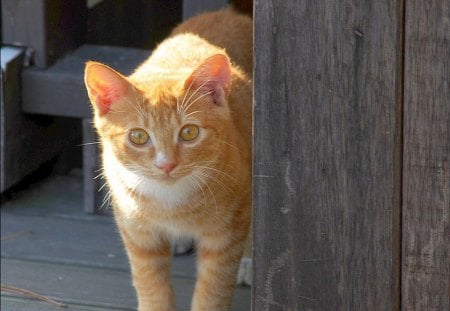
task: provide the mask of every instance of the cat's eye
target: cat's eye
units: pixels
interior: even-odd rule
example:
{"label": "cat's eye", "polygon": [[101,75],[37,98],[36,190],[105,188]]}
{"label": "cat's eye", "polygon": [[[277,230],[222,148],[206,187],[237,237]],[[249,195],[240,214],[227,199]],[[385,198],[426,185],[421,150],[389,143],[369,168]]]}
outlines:
{"label": "cat's eye", "polygon": [[182,140],[187,141],[191,141],[195,139],[199,134],[199,127],[196,125],[190,124],[192,125],[187,125],[182,128],[179,135]]}
{"label": "cat's eye", "polygon": [[130,141],[137,145],[142,145],[146,144],[149,140],[149,134],[144,130],[140,128],[135,128],[131,130],[130,129],[129,136]]}

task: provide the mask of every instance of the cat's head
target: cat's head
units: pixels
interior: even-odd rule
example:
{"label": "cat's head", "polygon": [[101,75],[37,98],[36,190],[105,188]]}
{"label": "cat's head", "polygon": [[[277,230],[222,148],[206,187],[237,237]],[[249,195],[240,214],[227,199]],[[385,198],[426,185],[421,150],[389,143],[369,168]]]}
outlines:
{"label": "cat's head", "polygon": [[177,196],[176,191],[186,194],[204,183],[207,178],[214,174],[215,167],[230,130],[230,113],[227,103],[227,94],[231,71],[228,57],[222,54],[215,54],[208,58],[189,74],[177,78],[153,75],[150,71],[146,80],[124,76],[106,65],[94,62],[87,62],[85,73],[85,82],[94,112],[94,122],[100,137],[104,151],[104,159],[109,159],[114,163],[110,169],[117,169],[120,178],[129,183],[128,188],[138,187],[132,183],[138,184],[141,190],[155,196]]}

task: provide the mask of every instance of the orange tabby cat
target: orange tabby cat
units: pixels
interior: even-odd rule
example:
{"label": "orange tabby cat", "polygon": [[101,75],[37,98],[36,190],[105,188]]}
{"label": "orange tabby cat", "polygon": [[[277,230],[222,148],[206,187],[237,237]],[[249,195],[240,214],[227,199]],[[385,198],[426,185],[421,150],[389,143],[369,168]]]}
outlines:
{"label": "orange tabby cat", "polygon": [[103,168],[112,196],[114,215],[129,257],[140,310],[174,310],[174,295],[170,281],[170,241],[172,237],[189,235],[196,240],[198,266],[197,279],[191,310],[228,310],[235,285],[237,271],[251,223],[251,160],[252,84],[250,78],[252,55],[252,19],[229,9],[216,12],[200,15],[182,24],[174,30],[172,36],[161,43],[152,54],[131,76],[127,77],[100,63],[88,62],[85,71],[85,82],[94,110],[95,125],[102,143]]}

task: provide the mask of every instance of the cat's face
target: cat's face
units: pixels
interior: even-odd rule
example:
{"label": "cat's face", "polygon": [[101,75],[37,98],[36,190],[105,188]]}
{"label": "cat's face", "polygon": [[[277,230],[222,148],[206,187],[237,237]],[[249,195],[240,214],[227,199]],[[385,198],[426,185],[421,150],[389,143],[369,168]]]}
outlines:
{"label": "cat's face", "polygon": [[89,95],[95,111],[95,125],[100,135],[104,150],[115,168],[130,188],[135,188],[146,194],[157,196],[174,196],[176,203],[182,199],[175,196],[186,194],[196,187],[201,187],[214,173],[217,160],[227,136],[229,113],[226,103],[225,94],[230,72],[228,60],[224,55],[215,55],[200,66],[184,81],[173,79],[154,79],[153,83],[133,81],[122,76],[110,68],[98,63],[87,63],[85,80]]}

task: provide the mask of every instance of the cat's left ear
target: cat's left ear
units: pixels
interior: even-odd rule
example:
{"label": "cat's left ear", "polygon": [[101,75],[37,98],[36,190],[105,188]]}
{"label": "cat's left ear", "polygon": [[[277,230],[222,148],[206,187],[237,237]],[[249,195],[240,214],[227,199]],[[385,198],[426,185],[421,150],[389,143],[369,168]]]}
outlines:
{"label": "cat's left ear", "polygon": [[221,106],[225,104],[225,96],[228,90],[228,84],[231,73],[230,63],[228,57],[223,54],[216,54],[206,59],[202,64],[198,66],[185,82],[184,86],[186,90],[191,91],[199,90],[200,94],[206,94],[211,96],[215,104]]}

